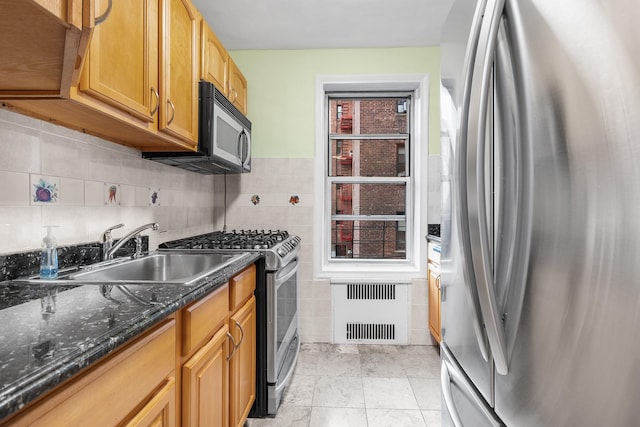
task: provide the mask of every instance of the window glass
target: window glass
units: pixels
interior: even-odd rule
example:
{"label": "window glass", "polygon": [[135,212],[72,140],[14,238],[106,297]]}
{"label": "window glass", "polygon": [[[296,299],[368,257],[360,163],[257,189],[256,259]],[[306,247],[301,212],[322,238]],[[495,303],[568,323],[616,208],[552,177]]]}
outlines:
{"label": "window glass", "polygon": [[395,184],[379,183],[332,183],[332,214],[345,215],[396,215],[400,210],[404,216],[406,202],[406,183]]}
{"label": "window glass", "polygon": [[406,94],[387,94],[363,93],[359,94],[329,94],[327,98],[329,111],[327,127],[328,131],[327,150],[328,166],[326,179],[331,203],[329,212],[331,250],[330,259],[356,259],[360,260],[383,259],[406,259],[407,236],[411,234],[411,222],[406,213],[412,182],[410,171],[410,144],[411,96]]}
{"label": "window glass", "polygon": [[408,97],[366,98],[355,99],[350,97],[330,99],[329,106],[330,110],[329,117],[334,118],[329,124],[329,134],[347,134],[351,135],[368,134],[407,134],[409,130],[408,116],[407,114],[409,103]]}
{"label": "window glass", "polygon": [[[332,258],[337,259],[345,258],[360,259],[404,259],[406,255],[403,248],[397,248],[398,239],[398,221],[392,221],[346,220],[344,221],[332,221],[331,238]],[[404,230],[401,234],[401,241],[404,242]]]}
{"label": "window glass", "polygon": [[406,147],[406,139],[367,139],[363,140],[345,139],[331,139],[330,176],[337,176],[385,177],[398,176],[406,176],[407,164]]}

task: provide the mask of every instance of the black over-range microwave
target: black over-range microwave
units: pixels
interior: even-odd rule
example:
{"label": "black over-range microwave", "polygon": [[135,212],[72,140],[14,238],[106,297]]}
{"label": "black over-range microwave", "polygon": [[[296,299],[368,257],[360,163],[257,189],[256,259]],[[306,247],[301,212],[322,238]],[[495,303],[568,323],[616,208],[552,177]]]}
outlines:
{"label": "black over-range microwave", "polygon": [[212,83],[201,81],[199,85],[199,125],[198,148],[197,152],[142,152],[143,157],[169,165],[204,174],[243,173],[251,171],[251,123]]}

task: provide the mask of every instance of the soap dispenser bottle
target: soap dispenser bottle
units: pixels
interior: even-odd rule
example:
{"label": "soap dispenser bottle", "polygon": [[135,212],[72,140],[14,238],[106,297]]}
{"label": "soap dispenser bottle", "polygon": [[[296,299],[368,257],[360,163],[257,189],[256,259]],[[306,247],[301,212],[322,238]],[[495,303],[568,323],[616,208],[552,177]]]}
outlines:
{"label": "soap dispenser bottle", "polygon": [[40,270],[40,278],[50,280],[58,278],[58,262],[57,247],[55,237],[53,236],[52,229],[57,226],[46,226],[43,228],[47,228],[47,234],[43,239],[42,246]]}

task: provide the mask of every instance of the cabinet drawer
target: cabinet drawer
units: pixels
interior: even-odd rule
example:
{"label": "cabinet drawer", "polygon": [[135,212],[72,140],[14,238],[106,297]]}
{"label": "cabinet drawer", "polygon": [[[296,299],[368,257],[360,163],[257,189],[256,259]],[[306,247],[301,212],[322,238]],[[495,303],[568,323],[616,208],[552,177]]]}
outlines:
{"label": "cabinet drawer", "polygon": [[36,426],[78,426],[82,425],[101,426],[112,426],[121,423],[139,405],[149,399],[157,388],[171,375],[175,368],[175,321],[171,319],[153,330],[142,338],[126,347],[121,351],[92,369],[86,374],[59,389],[50,397],[46,398],[31,410],[12,420],[8,425],[17,426],[25,425]]}
{"label": "cabinet drawer", "polygon": [[224,323],[228,313],[229,289],[229,285],[226,284],[216,290],[211,294],[183,309],[183,319],[182,334],[183,338],[182,347],[182,354],[187,355],[200,346],[209,338],[213,335],[220,325]]}
{"label": "cabinet drawer", "polygon": [[230,281],[229,311],[232,312],[236,311],[241,305],[253,295],[256,284],[256,268],[253,264],[233,277]]}

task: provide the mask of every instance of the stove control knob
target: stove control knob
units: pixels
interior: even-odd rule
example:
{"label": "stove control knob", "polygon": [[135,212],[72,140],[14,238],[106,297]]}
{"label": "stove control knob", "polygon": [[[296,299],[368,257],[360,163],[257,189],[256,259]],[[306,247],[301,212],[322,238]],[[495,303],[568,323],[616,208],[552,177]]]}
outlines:
{"label": "stove control knob", "polygon": [[280,247],[277,251],[278,255],[283,256],[285,255],[285,251],[281,248]]}

